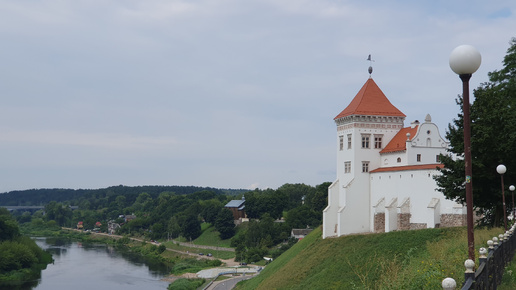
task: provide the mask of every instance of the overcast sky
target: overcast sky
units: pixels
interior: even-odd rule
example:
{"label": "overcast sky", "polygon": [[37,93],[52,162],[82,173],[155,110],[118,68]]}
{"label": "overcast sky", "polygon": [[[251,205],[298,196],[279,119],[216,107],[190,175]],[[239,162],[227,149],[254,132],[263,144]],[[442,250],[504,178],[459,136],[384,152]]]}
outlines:
{"label": "overcast sky", "polygon": [[516,1],[401,1],[271,0],[132,1],[56,0],[36,1],[0,0],[0,192],[36,188],[98,188],[116,185],[189,185],[225,188],[276,188],[286,183],[319,184],[336,178],[336,127],[333,118],[345,108],[369,77],[367,56],[372,53],[374,70],[372,77],[394,105],[407,115],[406,126],[416,119],[423,121],[429,112],[444,138],[446,128],[459,111],[454,99],[462,91],[460,79],[449,69],[449,53],[460,44],[472,44],[482,53],[482,66],[471,78],[471,89],[488,80],[487,73],[501,68],[511,37],[516,36]]}

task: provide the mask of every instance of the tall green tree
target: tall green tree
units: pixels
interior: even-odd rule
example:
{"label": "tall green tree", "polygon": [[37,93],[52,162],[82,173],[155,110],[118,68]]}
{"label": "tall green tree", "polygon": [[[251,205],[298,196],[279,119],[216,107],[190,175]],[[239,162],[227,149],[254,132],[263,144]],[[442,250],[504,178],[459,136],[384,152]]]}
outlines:
{"label": "tall green tree", "polygon": [[[502,190],[500,176],[496,171],[497,164],[505,164],[508,170],[504,177],[506,194],[508,191],[508,186],[512,183],[516,183],[516,160],[513,155],[516,143],[516,38],[512,38],[509,48],[503,62],[504,67],[500,70],[489,73],[489,82],[484,83],[474,90],[475,99],[470,109],[471,115],[471,135],[473,198],[474,207],[484,216],[484,222],[493,225],[499,225],[503,220]],[[463,117],[462,106],[462,99],[459,95],[457,102],[461,109],[457,119],[453,119],[453,124],[449,124],[446,136],[450,143],[449,151],[460,157],[455,159],[452,155],[442,156],[441,161],[444,165],[442,175],[435,177],[440,191],[449,199],[465,204],[464,167]],[[512,210],[512,205],[507,198],[507,211]]]}
{"label": "tall green tree", "polygon": [[72,212],[69,206],[61,203],[58,203],[54,201],[53,201],[45,205],[45,209],[46,217],[47,221],[54,220],[58,225],[63,226],[67,225],[69,226],[68,222],[72,216]]}
{"label": "tall green tree", "polygon": [[7,209],[3,208],[0,208],[0,241],[11,240],[19,236],[20,235],[18,226],[17,222],[13,219]]}
{"label": "tall green tree", "polygon": [[196,215],[192,213],[184,213],[186,214],[182,214],[178,215],[178,223],[180,226],[182,235],[186,238],[189,239],[193,240],[200,236],[201,234],[201,227],[200,222],[197,215]]}
{"label": "tall green tree", "polygon": [[229,209],[225,208],[221,208],[219,213],[215,221],[215,228],[220,234],[220,238],[223,239],[227,239],[232,237],[235,233],[235,227],[233,215],[231,211]]}

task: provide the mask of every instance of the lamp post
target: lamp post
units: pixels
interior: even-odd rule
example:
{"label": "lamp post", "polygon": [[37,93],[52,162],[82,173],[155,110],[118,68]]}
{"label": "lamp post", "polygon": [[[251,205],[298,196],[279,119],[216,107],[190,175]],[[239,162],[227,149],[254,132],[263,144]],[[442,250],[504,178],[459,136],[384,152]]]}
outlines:
{"label": "lamp post", "polygon": [[475,261],[474,236],[473,227],[473,198],[471,152],[470,106],[469,99],[469,80],[474,72],[478,69],[481,63],[481,55],[472,45],[462,45],[455,48],[450,55],[449,62],[450,68],[459,76],[462,81],[463,89],[463,112],[464,142],[465,178],[467,214],[468,255],[470,260]]}
{"label": "lamp post", "polygon": [[515,213],[514,196],[514,190],[516,189],[514,185],[510,185],[512,186],[509,186],[509,190],[511,191],[512,195],[512,218],[514,224],[515,221]]}
{"label": "lamp post", "polygon": [[502,164],[501,164],[497,166],[496,171],[500,174],[501,178],[502,196],[503,205],[504,221],[504,225],[505,231],[507,231],[507,227],[506,208],[505,199],[504,188],[504,184],[503,175],[506,171],[506,166]]}

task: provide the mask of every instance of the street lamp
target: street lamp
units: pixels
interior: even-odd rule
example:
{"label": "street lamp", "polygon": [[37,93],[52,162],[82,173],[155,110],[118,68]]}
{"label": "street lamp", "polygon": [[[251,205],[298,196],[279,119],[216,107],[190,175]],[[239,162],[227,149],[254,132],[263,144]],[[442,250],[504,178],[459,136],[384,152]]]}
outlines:
{"label": "street lamp", "polygon": [[503,175],[506,171],[507,170],[505,165],[501,164],[497,166],[496,171],[500,174],[501,178],[502,196],[503,205],[504,221],[504,226],[506,232],[507,230],[506,209],[505,198],[504,190],[504,186]]}
{"label": "street lamp", "polygon": [[450,55],[449,62],[450,68],[459,76],[462,81],[463,87],[463,116],[464,138],[465,181],[466,193],[467,215],[468,255],[470,259],[475,261],[474,237],[473,226],[473,198],[471,152],[470,106],[469,99],[469,80],[474,72],[478,69],[481,63],[481,55],[472,45],[460,45],[454,49]]}
{"label": "street lamp", "polygon": [[516,189],[514,185],[510,185],[512,186],[509,186],[509,190],[511,191],[512,195],[512,218],[514,224],[515,221],[515,213],[514,196],[514,190]]}

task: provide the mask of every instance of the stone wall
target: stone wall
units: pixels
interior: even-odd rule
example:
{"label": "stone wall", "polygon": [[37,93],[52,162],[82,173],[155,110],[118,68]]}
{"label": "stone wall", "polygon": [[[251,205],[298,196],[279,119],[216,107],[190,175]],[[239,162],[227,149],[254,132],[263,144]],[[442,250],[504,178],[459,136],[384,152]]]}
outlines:
{"label": "stone wall", "polygon": [[462,214],[442,214],[440,217],[440,226],[443,227],[450,227],[465,226],[467,223],[466,219],[466,215]]}
{"label": "stone wall", "polygon": [[427,224],[425,223],[411,223],[410,225],[410,229],[412,230],[425,229],[427,228]]}
{"label": "stone wall", "polygon": [[[466,215],[460,214],[442,214],[440,218],[440,223],[435,225],[435,228],[465,226],[467,223],[466,219]],[[398,213],[397,216],[397,230],[408,230],[427,229],[427,223],[410,223],[411,215],[410,213]],[[380,233],[385,232],[385,213],[376,213],[374,216],[374,233]]]}
{"label": "stone wall", "polygon": [[376,213],[374,217],[374,232],[377,233],[385,232],[385,213]]}
{"label": "stone wall", "polygon": [[411,213],[400,213],[399,212],[397,221],[398,223],[398,230],[409,230],[411,229],[410,224]]}

